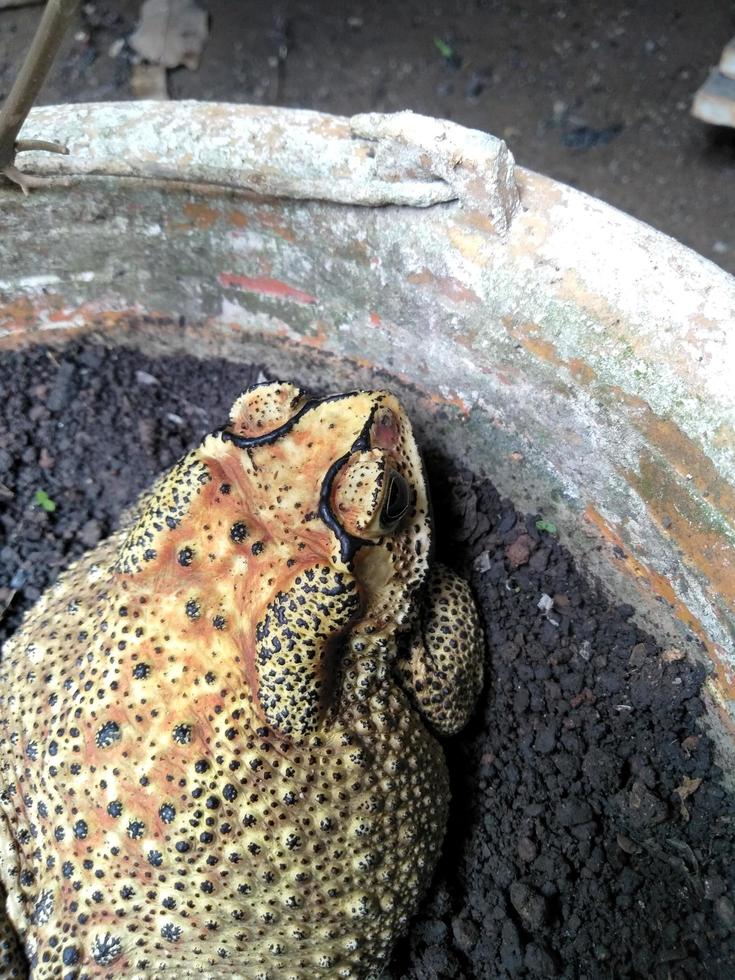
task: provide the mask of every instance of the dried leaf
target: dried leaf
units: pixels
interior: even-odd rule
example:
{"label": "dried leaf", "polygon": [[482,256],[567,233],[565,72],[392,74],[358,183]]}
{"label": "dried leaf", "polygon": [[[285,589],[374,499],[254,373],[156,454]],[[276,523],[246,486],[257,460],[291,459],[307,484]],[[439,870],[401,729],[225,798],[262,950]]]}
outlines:
{"label": "dried leaf", "polygon": [[169,99],[167,84],[166,69],[157,64],[146,64],[140,63],[132,66],[131,79],[131,87],[136,99],[145,100],[165,101]]}
{"label": "dried leaf", "polygon": [[647,658],[646,646],[645,643],[638,643],[633,646],[629,660],[630,665],[633,667],[641,667],[645,662]]}
{"label": "dried leaf", "polygon": [[183,65],[191,70],[198,69],[202,49],[209,33],[207,14],[192,0],[145,0],[142,6],[139,24],[129,40],[130,45],[141,58],[150,63],[170,69]]}
{"label": "dried leaf", "polygon": [[628,837],[618,833],[617,838],[618,846],[626,853],[633,855],[639,853],[640,849],[636,843]]}
{"label": "dried leaf", "polygon": [[668,845],[682,854],[687,864],[695,871],[699,871],[699,862],[692,848],[684,841],[679,840],[671,837],[668,841]]}
{"label": "dried leaf", "polygon": [[479,573],[483,573],[489,570],[491,566],[489,552],[486,550],[480,553],[474,560],[473,565],[475,571]]}
{"label": "dried leaf", "polygon": [[681,785],[675,788],[674,792],[679,796],[682,801],[694,793],[698,789],[702,782],[702,778],[692,778],[684,776]]}
{"label": "dried leaf", "polygon": [[628,795],[630,812],[641,825],[662,823],[667,818],[667,806],[662,800],[646,787],[642,781],[636,780],[632,785]]}
{"label": "dried leaf", "polygon": [[691,755],[697,749],[700,739],[698,735],[690,735],[681,742],[681,747],[687,755]]}
{"label": "dried leaf", "polygon": [[11,490],[6,486],[0,482],[0,497],[13,498],[15,493]]}
{"label": "dried leaf", "polygon": [[677,648],[671,647],[663,651],[661,655],[661,660],[666,663],[675,662],[684,659],[685,653]]}

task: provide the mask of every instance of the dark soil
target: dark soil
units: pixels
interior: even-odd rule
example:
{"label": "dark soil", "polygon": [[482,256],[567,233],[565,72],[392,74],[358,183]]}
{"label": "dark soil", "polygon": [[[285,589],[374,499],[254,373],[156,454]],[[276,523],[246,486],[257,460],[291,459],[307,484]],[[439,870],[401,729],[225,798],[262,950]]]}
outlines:
{"label": "dark soil", "polygon": [[[443,459],[428,458],[438,519],[439,552],[472,578],[487,627],[490,682],[472,724],[448,746],[455,795],[445,853],[427,902],[395,954],[392,975],[404,979],[520,977],[615,978],[733,978],[735,974],[735,805],[720,785],[710,742],[697,726],[704,709],[699,693],[704,671],[637,628],[631,607],[612,604],[579,571],[553,534],[536,529],[536,515],[522,515],[487,482]],[[220,361],[201,362],[186,356],[154,360],[124,349],[71,345],[62,352],[41,349],[0,354],[0,596],[13,598],[0,628],[1,641],[65,565],[113,529],[122,509],[164,467],[224,419],[233,398],[258,376],[258,368]],[[34,499],[40,489],[46,496],[48,511]]]}
{"label": "dark soil", "polygon": [[[705,673],[671,647],[664,648],[632,621],[633,607],[611,603],[580,571],[553,535],[536,529],[537,515],[517,513],[511,502],[500,498],[491,483],[463,470],[452,474],[446,461],[428,470],[445,476],[434,488],[435,509],[444,517],[438,552],[470,576],[485,619],[490,681],[473,723],[447,747],[455,802],[442,862],[428,903],[395,957],[396,977],[426,980],[453,978],[561,977],[579,980],[638,978],[735,978],[735,800],[720,786],[711,743],[697,725],[705,709],[699,694]],[[548,612],[538,607],[543,596],[554,602]]]}

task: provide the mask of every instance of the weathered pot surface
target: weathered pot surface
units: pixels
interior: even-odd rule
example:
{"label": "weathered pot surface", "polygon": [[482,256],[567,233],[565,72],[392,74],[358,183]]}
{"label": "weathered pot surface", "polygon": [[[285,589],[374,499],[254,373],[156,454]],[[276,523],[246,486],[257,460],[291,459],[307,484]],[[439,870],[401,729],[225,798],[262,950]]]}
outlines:
{"label": "weathered pot surface", "polygon": [[6,185],[0,191],[4,227],[0,247],[0,346],[59,341],[81,331],[103,331],[108,342],[257,359],[300,380],[327,373],[338,384],[366,383],[376,372],[400,389],[428,439],[490,474],[501,492],[555,523],[565,544],[611,592],[635,605],[647,623],[713,664],[706,689],[722,752],[731,752],[735,720],[735,399],[731,378],[735,364],[735,279],[683,246],[599,201],[515,165],[505,145],[491,136],[409,113],[344,118],[292,110],[200,103],[124,104],[46,107],[32,112],[22,135],[68,142],[70,157],[24,156],[23,167],[57,179],[28,198]]}

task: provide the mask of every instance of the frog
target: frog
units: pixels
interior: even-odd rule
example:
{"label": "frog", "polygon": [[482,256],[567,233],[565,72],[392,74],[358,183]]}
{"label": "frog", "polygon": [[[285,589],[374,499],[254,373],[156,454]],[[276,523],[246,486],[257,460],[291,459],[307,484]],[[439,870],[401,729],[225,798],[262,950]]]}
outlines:
{"label": "frog", "polygon": [[386,389],[315,395],[294,382],[268,381],[248,388],[236,399],[227,421],[164,473],[130,510],[118,529],[70,567],[30,610],[2,654],[0,678],[0,978],[234,978],[253,980],[379,977],[429,885],[445,835],[451,790],[443,741],[467,724],[484,682],[484,633],[468,582],[435,559],[433,513],[422,459],[408,415],[397,397]]}

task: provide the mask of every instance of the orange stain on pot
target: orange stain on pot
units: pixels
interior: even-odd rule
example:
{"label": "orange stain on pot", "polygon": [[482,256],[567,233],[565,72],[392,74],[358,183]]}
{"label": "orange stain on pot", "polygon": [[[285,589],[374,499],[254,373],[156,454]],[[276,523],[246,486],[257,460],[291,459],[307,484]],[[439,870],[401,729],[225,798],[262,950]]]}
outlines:
{"label": "orange stain on pot", "polygon": [[[732,544],[723,530],[711,528],[712,520],[735,533],[735,489],[717,470],[712,460],[703,449],[672,420],[657,414],[645,400],[615,385],[597,385],[600,396],[609,406],[625,406],[625,419],[645,440],[644,454],[640,457],[638,472],[626,471],[625,477],[645,501],[654,520],[679,547],[690,564],[704,574],[712,586],[728,601],[735,603],[735,573]],[[555,366],[567,368],[576,382],[585,388],[598,382],[597,372],[581,358],[564,360],[553,343],[539,335],[540,329],[535,323],[515,323],[509,316],[503,322],[509,334],[527,351],[539,359]],[[564,394],[572,394],[565,386],[557,384],[554,389]],[[646,449],[662,458],[654,461],[645,454]],[[717,434],[721,440],[730,434],[726,432]],[[700,499],[696,501],[692,491],[696,491]]]}
{"label": "orange stain on pot", "polygon": [[270,212],[259,210],[256,216],[258,221],[261,226],[273,232],[281,238],[292,243],[296,241],[296,236],[292,228],[284,221],[283,216],[276,211]]}
{"label": "orange stain on pot", "polygon": [[652,570],[632,554],[629,547],[615,530],[591,504],[585,508],[584,520],[593,525],[603,539],[612,547],[623,553],[624,557],[618,566],[630,574],[639,585],[647,587],[655,596],[664,600],[675,610],[677,617],[701,639],[707,638],[704,629],[699,621],[678,598],[669,580],[664,576]]}
{"label": "orange stain on pot", "polygon": [[304,305],[312,305],[318,302],[316,297],[296,287],[277,279],[265,276],[247,276],[234,273],[224,272],[219,274],[218,279],[219,284],[226,288],[235,288],[245,292],[249,292],[264,296],[291,301]]}
{"label": "orange stain on pot", "polygon": [[482,235],[475,232],[463,230],[455,226],[448,229],[448,236],[452,244],[462,255],[467,260],[476,264],[481,264],[484,260],[484,255],[488,245],[488,239]]}
{"label": "orange stain on pot", "polygon": [[[735,566],[732,546],[723,530],[708,525],[704,502],[690,493],[689,487],[677,478],[674,470],[646,450],[640,453],[638,470],[621,470],[626,479],[642,498],[653,521],[674,541],[687,564],[701,573],[720,596],[735,607]],[[726,516],[717,514],[724,526],[728,522]]]}
{"label": "orange stain on pot", "polygon": [[540,336],[540,327],[534,323],[517,323],[507,316],[502,319],[503,324],[510,336],[518,342],[526,350],[541,359],[556,366],[567,366],[566,362],[561,358],[555,345],[551,342]]}
{"label": "orange stain on pot", "polygon": [[324,322],[317,320],[314,325],[316,329],[315,334],[304,334],[299,336],[299,342],[304,345],[310,347],[320,349],[324,348],[329,338]]}
{"label": "orange stain on pot", "polygon": [[659,449],[676,472],[705,496],[710,504],[720,510],[727,523],[735,530],[735,488],[718,473],[713,462],[698,445],[671,420],[655,414],[645,401],[638,400],[631,415],[632,422],[645,437],[650,445]]}
{"label": "orange stain on pot", "polygon": [[525,349],[545,361],[560,366],[564,366],[565,362],[559,357],[557,349],[553,343],[542,338],[530,335],[521,340],[521,342]]}
{"label": "orange stain on pot", "polygon": [[633,555],[618,533],[591,504],[584,510],[584,519],[591,524],[607,544],[623,553],[624,557],[616,562],[616,566],[633,578],[641,591],[647,590],[668,604],[678,619],[695,635],[705,648],[715,670],[715,690],[720,698],[735,702],[735,667],[727,662],[725,649],[711,640],[701,622],[677,596],[671,583],[666,577],[653,570]]}
{"label": "orange stain on pot", "polygon": [[236,228],[241,229],[247,227],[250,223],[249,217],[241,211],[237,210],[232,210],[227,213],[226,217],[229,223]]}
{"label": "orange stain on pot", "polygon": [[407,278],[408,282],[414,285],[429,285],[435,287],[440,294],[456,303],[468,302],[480,304],[480,298],[474,291],[454,277],[436,275],[424,267],[420,272],[410,273]]}
{"label": "orange stain on pot", "polygon": [[540,335],[541,329],[536,323],[517,323],[511,317],[507,316],[502,319],[504,326],[510,335],[526,350],[542,360],[555,366],[567,368],[576,382],[583,386],[588,386],[597,381],[598,375],[594,368],[581,358],[577,357],[571,358],[567,361],[561,356],[555,344]]}
{"label": "orange stain on pot", "polygon": [[190,202],[183,205],[182,209],[183,213],[195,227],[202,230],[209,230],[221,216],[221,212],[217,209],[206,205],[194,202]]}
{"label": "orange stain on pot", "polygon": [[624,337],[636,353],[646,346],[647,341],[641,333],[632,328],[606,298],[588,287],[576,271],[568,269],[557,284],[557,295],[560,300],[570,302],[574,308],[589,315],[600,324],[604,324],[606,329],[613,337]]}
{"label": "orange stain on pot", "polygon": [[449,394],[445,395],[437,393],[428,393],[423,396],[423,400],[433,407],[445,407],[449,406],[456,409],[465,417],[469,416],[471,409],[471,405],[458,394]]}
{"label": "orange stain on pot", "polygon": [[[116,310],[107,309],[98,303],[85,303],[75,306],[66,306],[64,298],[57,294],[46,292],[34,300],[28,296],[20,296],[5,304],[0,304],[0,348],[9,349],[42,338],[45,333],[56,340],[67,337],[92,329],[106,329],[135,321],[140,312],[131,308]],[[151,313],[149,319],[168,323],[172,322],[170,317],[161,317]]]}
{"label": "orange stain on pot", "polygon": [[579,358],[573,358],[568,361],[568,366],[575,379],[581,384],[588,385],[597,380],[597,374],[595,370],[583,360]]}
{"label": "orange stain on pot", "polygon": [[38,317],[38,311],[29,297],[21,295],[0,306],[0,329],[9,331],[14,333],[19,331],[22,333],[26,326],[32,324]]}
{"label": "orange stain on pot", "polygon": [[479,211],[471,210],[460,214],[456,220],[455,227],[464,226],[473,229],[485,235],[496,236],[497,232],[494,224],[491,218],[487,215]]}

